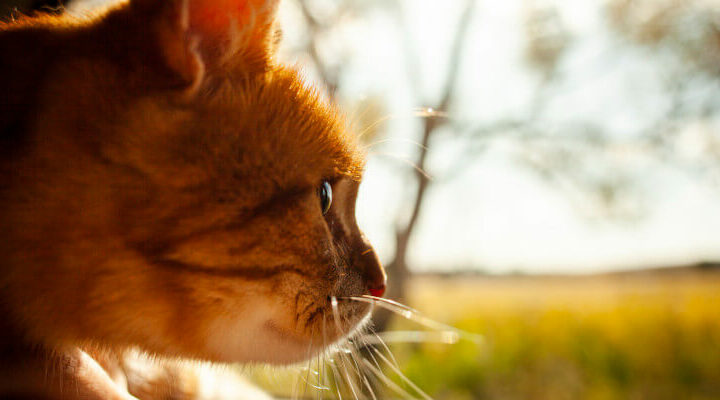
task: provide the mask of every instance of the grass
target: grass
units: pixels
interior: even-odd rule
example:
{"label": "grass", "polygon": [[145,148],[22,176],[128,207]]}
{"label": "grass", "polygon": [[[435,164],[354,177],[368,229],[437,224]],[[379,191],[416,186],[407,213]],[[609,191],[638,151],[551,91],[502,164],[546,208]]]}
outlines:
{"label": "grass", "polygon": [[440,281],[421,279],[414,281],[410,303],[432,317],[466,330],[486,334],[488,346],[480,347],[467,343],[443,348],[437,345],[396,346],[395,353],[403,362],[405,374],[439,399],[720,399],[720,273],[674,272],[668,273],[562,278],[508,278]]}
{"label": "grass", "polygon": [[[675,271],[670,272],[577,277],[419,278],[412,280],[409,304],[433,319],[484,335],[486,340],[482,346],[466,340],[453,345],[430,343],[391,345],[404,374],[435,399],[716,399],[720,398],[720,273],[709,271]],[[275,371],[275,381],[265,379],[266,385],[276,388],[287,386]],[[419,329],[409,321],[397,320],[393,329]],[[386,390],[379,398],[397,398],[394,391]],[[402,387],[402,382],[389,369],[386,374]]]}

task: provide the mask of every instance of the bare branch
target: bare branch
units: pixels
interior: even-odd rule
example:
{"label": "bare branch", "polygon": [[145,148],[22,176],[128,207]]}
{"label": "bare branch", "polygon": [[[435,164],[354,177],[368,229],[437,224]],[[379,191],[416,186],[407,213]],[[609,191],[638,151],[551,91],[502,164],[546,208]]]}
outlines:
{"label": "bare branch", "polygon": [[[326,86],[328,93],[331,98],[335,97],[339,85],[338,78],[339,73],[330,69],[319,54],[318,43],[318,37],[330,27],[316,19],[308,7],[307,0],[298,0],[298,4],[308,26],[308,34],[310,38],[307,51],[314,64],[321,79]],[[337,21],[337,18],[332,19]]]}

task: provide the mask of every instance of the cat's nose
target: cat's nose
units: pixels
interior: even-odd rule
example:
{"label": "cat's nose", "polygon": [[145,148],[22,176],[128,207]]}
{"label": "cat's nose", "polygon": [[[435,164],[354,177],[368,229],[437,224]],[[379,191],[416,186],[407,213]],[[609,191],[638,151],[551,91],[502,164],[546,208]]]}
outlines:
{"label": "cat's nose", "polygon": [[384,283],[383,286],[380,288],[370,288],[369,290],[372,296],[377,297],[382,297],[384,294],[386,289]]}
{"label": "cat's nose", "polygon": [[366,250],[361,253],[361,264],[364,268],[364,274],[369,292],[373,296],[378,297],[382,297],[386,290],[386,281],[387,279],[386,274],[373,248],[368,245]]}

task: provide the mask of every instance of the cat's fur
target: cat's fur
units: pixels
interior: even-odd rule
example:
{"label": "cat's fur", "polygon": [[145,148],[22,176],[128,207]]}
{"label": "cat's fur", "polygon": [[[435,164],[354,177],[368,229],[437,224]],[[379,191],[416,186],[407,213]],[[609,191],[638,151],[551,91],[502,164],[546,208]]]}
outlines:
{"label": "cat's fur", "polygon": [[[33,396],[75,398],[61,387],[72,384],[81,398],[125,398],[125,392],[113,392],[107,357],[131,346],[158,355],[224,362],[290,363],[304,359],[351,332],[369,313],[364,303],[340,302],[341,325],[335,324],[329,298],[383,292],[385,276],[375,254],[355,223],[354,206],[363,166],[363,153],[336,110],[306,85],[294,70],[276,63],[273,56],[275,0],[132,0],[91,18],[51,17],[27,18],[0,26],[0,157],[0,330],[0,394],[28,395],[22,389],[36,384]],[[317,189],[325,181],[331,182],[335,198],[329,212],[323,215]]]}

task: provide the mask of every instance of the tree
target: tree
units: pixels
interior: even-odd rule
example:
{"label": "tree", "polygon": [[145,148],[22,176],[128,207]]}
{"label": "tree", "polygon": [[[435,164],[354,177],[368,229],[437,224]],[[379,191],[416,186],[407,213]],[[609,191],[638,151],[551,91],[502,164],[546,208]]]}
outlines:
{"label": "tree", "polygon": [[63,1],[59,0],[0,0],[0,19],[5,20],[9,17],[11,18],[20,13],[25,14],[34,11],[52,12],[63,9],[62,8]]}

